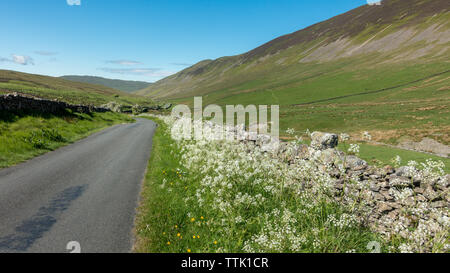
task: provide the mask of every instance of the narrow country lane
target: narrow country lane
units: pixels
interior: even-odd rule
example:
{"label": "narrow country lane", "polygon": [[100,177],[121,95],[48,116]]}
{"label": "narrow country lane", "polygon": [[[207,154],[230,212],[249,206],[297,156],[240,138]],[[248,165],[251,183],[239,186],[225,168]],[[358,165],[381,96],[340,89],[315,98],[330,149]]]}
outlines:
{"label": "narrow country lane", "polygon": [[150,154],[153,136],[156,126],[153,121],[138,118],[137,123],[118,125],[95,134],[78,142],[11,168],[0,170],[0,252],[64,252],[71,252],[65,248],[69,242],[79,242],[82,253],[103,252],[130,252],[133,244],[132,229],[141,186]]}

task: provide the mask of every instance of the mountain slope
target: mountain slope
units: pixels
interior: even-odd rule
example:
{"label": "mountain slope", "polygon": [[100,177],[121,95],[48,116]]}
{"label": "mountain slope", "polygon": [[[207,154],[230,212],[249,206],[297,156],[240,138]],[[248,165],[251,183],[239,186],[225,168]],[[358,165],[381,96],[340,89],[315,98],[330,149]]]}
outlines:
{"label": "mountain slope", "polygon": [[61,78],[72,81],[92,84],[101,85],[112,88],[122,91],[130,93],[136,91],[146,88],[151,85],[151,83],[139,81],[129,81],[114,79],[109,79],[100,77],[90,76],[84,76],[68,75],[60,77]]}
{"label": "mountain slope", "polygon": [[[189,102],[192,96],[203,95],[207,103],[227,104],[225,103],[295,105],[378,90],[389,90],[398,91],[394,87],[411,83],[420,78],[426,78],[449,70],[450,20],[449,5],[447,0],[385,0],[380,7],[366,5],[294,33],[280,37],[251,51],[241,55],[203,61],[176,74],[161,80],[136,93],[158,99],[173,99],[177,101]],[[439,77],[431,80],[439,83],[439,89],[449,82]],[[418,94],[395,92],[399,98],[413,97]],[[354,97],[353,101],[364,101],[367,97]]]}
{"label": "mountain slope", "polygon": [[36,96],[49,99],[56,99],[70,103],[81,104],[88,104],[99,105],[114,101],[129,105],[138,103],[149,104],[153,101],[148,98],[144,98],[136,95],[127,93],[111,88],[100,85],[76,82],[60,78],[40,75],[31,74],[7,70],[0,70],[0,94],[15,92]]}

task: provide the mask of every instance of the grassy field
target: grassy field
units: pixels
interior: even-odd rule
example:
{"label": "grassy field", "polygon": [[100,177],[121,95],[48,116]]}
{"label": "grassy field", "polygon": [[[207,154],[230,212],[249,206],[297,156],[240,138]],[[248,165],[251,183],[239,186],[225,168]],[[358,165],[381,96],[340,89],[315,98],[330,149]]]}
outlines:
{"label": "grassy field", "polygon": [[104,86],[71,81],[60,78],[51,77],[4,70],[0,70],[0,94],[16,92],[35,96],[48,99],[55,99],[73,104],[95,105],[98,106],[113,101],[126,105],[133,105],[137,104],[144,105],[151,105],[154,103],[151,99],[123,92]]}
{"label": "grassy field", "polygon": [[[393,145],[406,141],[420,141],[427,136],[446,145],[450,145],[450,72],[440,73],[450,68],[447,64],[429,64],[406,66],[396,65],[384,66],[374,69],[364,69],[345,66],[327,75],[322,75],[312,78],[306,77],[290,84],[283,82],[283,76],[255,81],[203,96],[203,105],[214,103],[221,105],[280,104],[280,131],[282,137],[286,137],[286,130],[290,127],[301,135],[307,130],[349,134],[354,139],[360,139],[363,132],[369,132],[375,141]],[[408,160],[423,161],[424,157],[434,157],[423,154],[380,146],[362,145],[361,156],[370,162],[375,158],[386,164],[398,154],[404,155],[406,164]],[[193,98],[174,100],[179,103],[185,103],[192,106]],[[445,158],[436,158],[445,162],[448,170],[450,163]],[[327,66],[330,64],[322,64],[322,68]],[[319,73],[319,69],[310,73]]]}
{"label": "grassy field", "polygon": [[58,116],[47,114],[30,113],[26,114],[20,113],[0,112],[0,169],[11,166],[71,143],[100,130],[115,124],[132,122],[134,120],[124,114],[110,113],[92,113],[92,115],[66,112],[68,114]]}
{"label": "grassy field", "polygon": [[[444,158],[439,156],[433,155],[426,153],[402,149],[389,146],[370,143],[363,141],[350,141],[347,143],[340,143],[337,148],[345,152],[349,149],[350,144],[357,144],[360,148],[358,156],[370,164],[375,166],[382,167],[389,165],[393,166],[393,159],[399,156],[401,159],[401,164],[406,166],[409,161],[415,161],[418,163],[424,163],[430,159],[436,161],[442,161],[445,165],[444,171],[447,173],[450,173],[450,158]],[[310,145],[310,141],[306,135],[302,135],[303,143]],[[288,137],[284,140],[295,140],[291,137]]]}
{"label": "grassy field", "polygon": [[[339,133],[344,132],[353,135],[358,135],[367,130],[377,141],[394,144],[407,140],[419,141],[424,137],[429,137],[445,144],[450,144],[450,72],[440,73],[449,69],[449,64],[397,65],[383,66],[369,69],[370,65],[360,66],[358,62],[345,65],[339,62],[332,64],[321,64],[320,68],[314,65],[307,65],[303,67],[287,68],[276,74],[240,84],[232,80],[227,83],[233,87],[203,95],[204,106],[212,103],[222,105],[275,105],[280,105],[280,121],[281,131],[292,128],[298,131],[325,131]],[[174,102],[193,105],[193,98],[174,99]],[[299,74],[296,80],[289,82],[289,75]],[[309,77],[310,74],[318,74],[318,77]],[[322,75],[323,70],[331,71]]]}
{"label": "grassy field", "polygon": [[[247,215],[246,222],[234,224],[227,222],[225,231],[213,224],[224,217],[232,221],[242,216],[238,214],[232,215],[224,215],[219,211],[197,205],[192,201],[186,201],[197,199],[198,191],[202,188],[200,175],[180,165],[182,153],[176,143],[172,140],[165,124],[155,119],[159,126],[155,134],[152,153],[142,192],[140,205],[136,222],[136,229],[137,241],[135,247],[135,252],[196,253],[235,252],[239,253],[249,251],[244,247],[244,242],[249,240],[258,233],[261,227],[271,221],[262,217],[263,213],[279,208],[282,202],[293,211],[309,210],[309,212],[297,220],[296,225],[298,232],[295,236],[304,236],[305,243],[294,252],[344,252],[348,251],[367,252],[367,244],[371,241],[381,241],[377,235],[360,226],[355,226],[339,229],[327,227],[327,220],[331,215],[342,216],[347,211],[336,204],[322,203],[317,206],[309,207],[297,199],[292,199],[288,192],[284,197],[276,197],[264,196],[271,199],[267,201],[268,205],[262,208],[249,207],[240,213]],[[240,187],[242,194],[255,194],[255,189],[249,185]],[[283,251],[292,252],[291,246],[285,245]],[[266,252],[277,251],[274,249],[259,249]],[[321,242],[321,246],[314,245],[316,240]],[[201,198],[216,198],[212,195]],[[249,180],[240,183],[254,183]],[[235,179],[231,179],[232,183],[238,183]],[[282,227],[289,228],[289,223]]]}
{"label": "grassy field", "polygon": [[[406,165],[410,161],[415,161],[419,163],[425,163],[429,159],[436,161],[442,161],[445,165],[444,171],[447,173],[450,173],[450,158],[444,158],[424,153],[406,150],[378,145],[373,145],[364,143],[360,145],[360,152],[359,156],[370,164],[373,165],[380,166],[393,165],[392,161],[396,156],[400,156],[402,165]],[[343,144],[339,147],[344,150]]]}

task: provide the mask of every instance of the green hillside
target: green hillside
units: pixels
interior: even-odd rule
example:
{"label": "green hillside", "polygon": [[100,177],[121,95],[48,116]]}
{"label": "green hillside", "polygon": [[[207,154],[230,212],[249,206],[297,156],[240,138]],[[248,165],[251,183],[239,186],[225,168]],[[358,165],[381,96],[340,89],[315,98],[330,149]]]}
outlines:
{"label": "green hillside", "polygon": [[84,76],[68,75],[66,76],[62,76],[61,78],[72,81],[92,84],[101,85],[112,88],[129,93],[137,91],[146,88],[151,85],[151,83],[139,81],[129,81],[114,79],[109,79],[100,77],[90,76]]}
{"label": "green hillside", "polygon": [[96,105],[97,106],[113,101],[126,105],[143,104],[152,104],[151,98],[145,98],[137,95],[131,94],[100,85],[76,82],[54,77],[30,74],[20,72],[5,70],[0,70],[0,94],[16,92],[40,97],[50,99],[56,99],[74,104]]}
{"label": "green hillside", "polygon": [[366,5],[294,33],[283,36],[242,55],[203,61],[176,74],[161,80],[136,93],[157,99],[168,99],[175,102],[193,104],[192,96],[203,96],[204,104],[215,103],[220,105],[233,104],[280,104],[282,129],[293,128],[300,132],[308,129],[350,133],[357,136],[363,131],[370,131],[378,141],[397,142],[400,136],[418,139],[427,135],[448,145],[450,132],[449,108],[450,102],[450,17],[448,0],[386,0],[379,6]]}

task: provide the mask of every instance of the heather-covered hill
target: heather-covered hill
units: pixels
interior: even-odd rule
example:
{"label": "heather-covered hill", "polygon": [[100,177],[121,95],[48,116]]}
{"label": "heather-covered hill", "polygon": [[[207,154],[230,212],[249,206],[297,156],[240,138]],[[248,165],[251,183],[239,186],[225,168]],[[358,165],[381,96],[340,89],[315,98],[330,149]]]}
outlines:
{"label": "heather-covered hill", "polygon": [[[280,104],[297,104],[372,90],[381,89],[403,84],[448,70],[450,67],[448,63],[450,36],[450,18],[448,1],[442,0],[411,1],[393,0],[386,0],[379,6],[366,5],[294,33],[280,37],[242,55],[203,61],[176,74],[161,80],[137,93],[155,98],[183,99],[198,95],[208,95],[208,100],[219,104],[232,101],[251,101],[255,103],[265,103],[270,98]],[[333,91],[329,92],[324,86],[333,86]]]}

